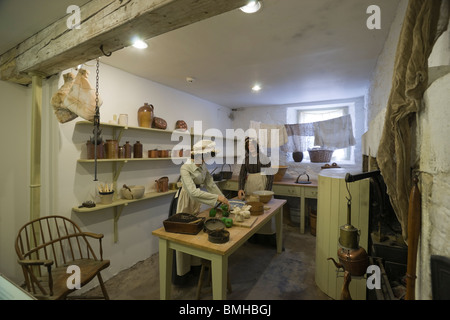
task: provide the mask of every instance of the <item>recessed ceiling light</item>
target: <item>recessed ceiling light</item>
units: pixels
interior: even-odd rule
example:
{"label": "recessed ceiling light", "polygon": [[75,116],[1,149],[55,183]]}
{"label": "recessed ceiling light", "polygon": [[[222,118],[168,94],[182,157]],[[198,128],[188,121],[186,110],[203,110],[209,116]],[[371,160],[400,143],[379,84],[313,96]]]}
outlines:
{"label": "recessed ceiling light", "polygon": [[133,47],[140,49],[144,49],[148,47],[147,43],[145,41],[138,39],[136,39],[133,44]]}
{"label": "recessed ceiling light", "polygon": [[258,92],[262,89],[260,85],[259,84],[255,84],[252,88],[253,93],[254,92]]}
{"label": "recessed ceiling light", "polygon": [[252,0],[246,5],[240,8],[240,10],[246,13],[254,13],[261,9],[261,2],[256,0]]}

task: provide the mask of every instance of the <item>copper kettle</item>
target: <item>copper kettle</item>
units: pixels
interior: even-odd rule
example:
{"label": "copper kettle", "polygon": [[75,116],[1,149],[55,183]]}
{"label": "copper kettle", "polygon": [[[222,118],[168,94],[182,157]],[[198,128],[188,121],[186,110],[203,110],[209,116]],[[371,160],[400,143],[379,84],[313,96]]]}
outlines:
{"label": "copper kettle", "polygon": [[[342,268],[353,276],[363,276],[366,272],[369,262],[368,254],[365,249],[359,246],[359,230],[351,224],[351,200],[352,198],[347,185],[347,189],[349,193],[349,198],[347,198],[347,223],[340,227],[340,233],[338,254],[339,264],[331,257],[326,260],[332,260],[337,268]],[[345,179],[347,183],[359,180],[361,178],[366,178],[367,176],[362,174],[360,178],[356,178],[348,173]]]}
{"label": "copper kettle", "polygon": [[332,257],[331,257],[326,260],[332,260],[338,270],[340,267],[354,276],[362,276],[366,273],[369,262],[369,258],[367,253],[365,249],[361,247],[354,249],[342,248],[342,247],[338,249],[338,255],[339,263],[335,261]]}
{"label": "copper kettle", "polygon": [[161,177],[160,179],[156,180],[155,179],[157,192],[167,192],[169,190],[168,181],[169,180],[168,177]]}

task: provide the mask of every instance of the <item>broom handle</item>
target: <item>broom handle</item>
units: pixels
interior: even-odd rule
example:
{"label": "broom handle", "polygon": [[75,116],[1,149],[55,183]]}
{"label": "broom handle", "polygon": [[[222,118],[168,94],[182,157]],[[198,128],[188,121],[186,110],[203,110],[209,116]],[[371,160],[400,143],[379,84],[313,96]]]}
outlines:
{"label": "broom handle", "polygon": [[409,201],[408,218],[408,250],[407,263],[406,286],[406,293],[405,300],[415,300],[415,291],[416,271],[416,267],[418,246],[418,242],[420,233],[421,219],[421,197],[420,192],[417,183],[419,178],[415,177],[413,179],[413,186],[411,190]]}

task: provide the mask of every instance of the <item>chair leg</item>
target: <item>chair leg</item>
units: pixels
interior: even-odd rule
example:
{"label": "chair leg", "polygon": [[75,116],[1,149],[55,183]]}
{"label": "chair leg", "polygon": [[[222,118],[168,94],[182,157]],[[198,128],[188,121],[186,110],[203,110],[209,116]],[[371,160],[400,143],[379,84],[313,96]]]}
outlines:
{"label": "chair leg", "polygon": [[[204,275],[206,267],[208,270],[208,274],[207,276],[208,282],[210,286],[212,285],[212,281],[211,266],[209,262],[210,261],[202,261],[201,272],[200,270],[199,280],[198,284],[197,289],[196,299],[199,300],[200,298],[201,293],[203,285]],[[228,293],[232,292],[231,282],[230,280],[229,273],[227,273],[227,289]]]}
{"label": "chair leg", "polygon": [[105,299],[105,300],[109,300],[109,297],[105,286],[100,273],[97,274],[97,275],[99,283],[100,283],[101,288],[103,295]]}

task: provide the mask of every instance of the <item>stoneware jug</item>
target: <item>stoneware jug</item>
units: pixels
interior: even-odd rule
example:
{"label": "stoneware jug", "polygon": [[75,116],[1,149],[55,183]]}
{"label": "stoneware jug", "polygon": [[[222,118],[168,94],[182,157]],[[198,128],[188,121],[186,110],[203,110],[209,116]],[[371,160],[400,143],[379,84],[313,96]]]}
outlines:
{"label": "stoneware jug", "polygon": [[153,119],[154,108],[152,104],[145,103],[144,106],[140,107],[138,110],[138,123],[139,127],[142,127],[151,128],[152,123]]}

